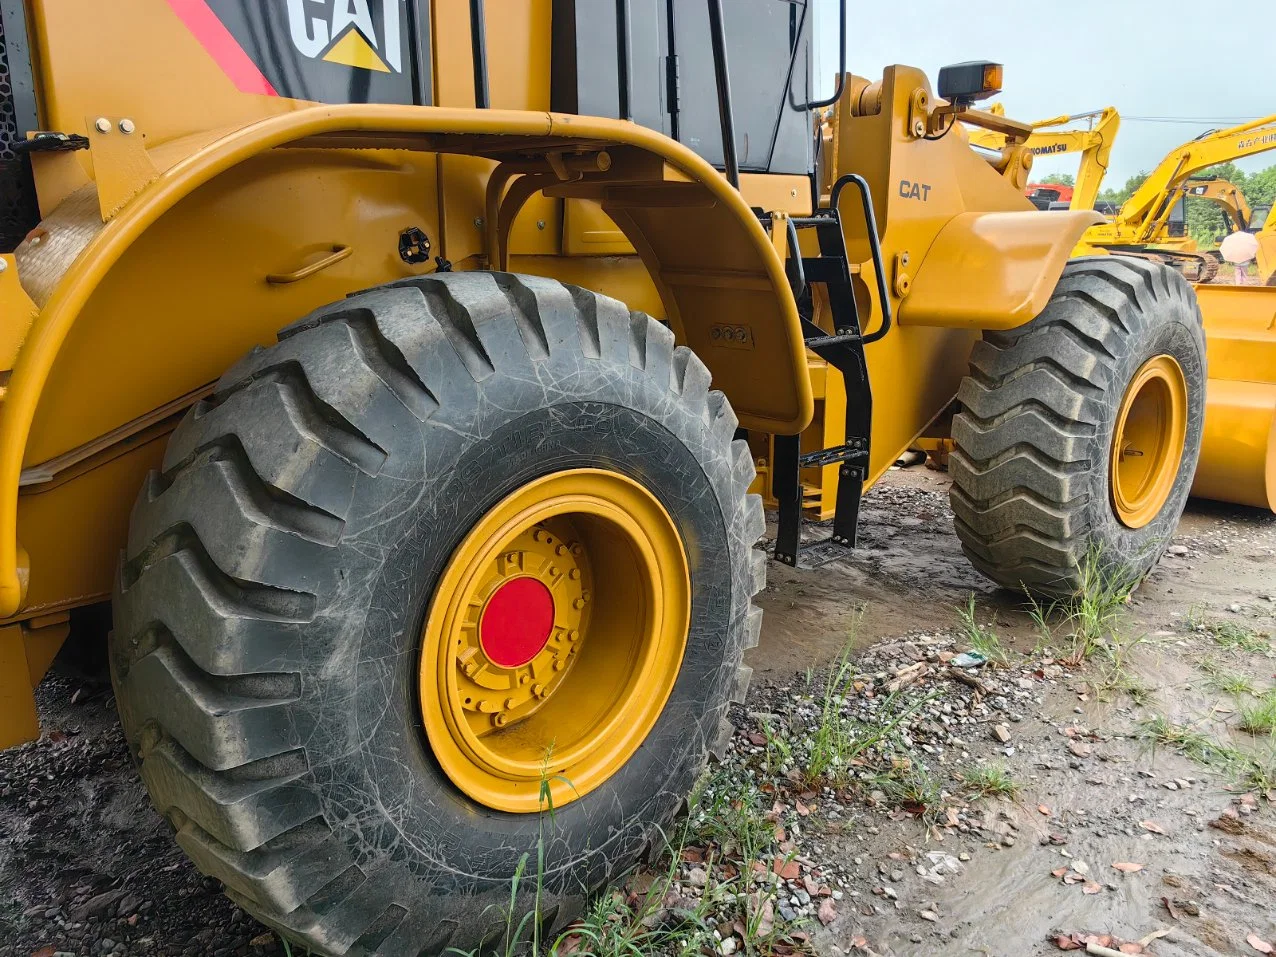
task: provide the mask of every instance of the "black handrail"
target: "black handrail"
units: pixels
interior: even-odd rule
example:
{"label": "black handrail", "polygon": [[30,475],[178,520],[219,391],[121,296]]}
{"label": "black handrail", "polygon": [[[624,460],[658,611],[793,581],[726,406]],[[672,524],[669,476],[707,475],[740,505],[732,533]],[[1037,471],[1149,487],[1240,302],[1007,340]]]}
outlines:
{"label": "black handrail", "polygon": [[734,188],[739,189],[739,168],[736,155],[733,110],[728,69],[726,42],[721,0],[708,0],[711,41],[719,108],[723,147],[725,172],[728,180]]}
{"label": "black handrail", "polygon": [[486,109],[490,106],[486,51],[484,7],[483,0],[470,0],[471,31],[475,98],[477,108]]}
{"label": "black handrail", "polygon": [[882,321],[878,330],[863,337],[863,344],[869,344],[878,340],[885,336],[892,326],[892,311],[890,295],[886,283],[885,271],[869,185],[863,176],[853,173],[847,173],[838,178],[833,187],[829,207],[838,212],[841,191],[850,182],[859,189],[862,201],[870,248],[876,276],[876,282],[882,310]]}
{"label": "black handrail", "polygon": [[633,120],[632,108],[633,92],[631,66],[632,55],[631,42],[631,29],[630,0],[617,0],[617,30],[618,94],[619,117],[624,120]]}
{"label": "black handrail", "polygon": [[847,28],[847,5],[846,0],[840,1],[839,50],[839,69],[834,93],[829,98],[807,102],[801,109],[806,110],[821,109],[837,102],[842,96],[844,89],[847,64],[846,36]]}

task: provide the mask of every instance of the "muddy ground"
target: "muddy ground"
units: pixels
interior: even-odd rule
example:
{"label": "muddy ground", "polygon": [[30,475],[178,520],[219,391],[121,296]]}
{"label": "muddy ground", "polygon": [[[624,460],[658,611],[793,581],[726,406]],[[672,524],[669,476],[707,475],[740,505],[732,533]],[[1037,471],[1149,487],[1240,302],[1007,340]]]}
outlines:
{"label": "muddy ground", "polygon": [[[1156,955],[1253,954],[1276,939],[1276,813],[1263,772],[1276,773],[1276,740],[1241,732],[1239,715],[1276,682],[1276,516],[1209,503],[1191,503],[1169,554],[1081,663],[1066,620],[1044,636],[1015,595],[993,589],[966,564],[950,527],[946,475],[919,468],[891,473],[866,500],[858,552],[812,572],[770,564],[762,643],[749,657],[756,674],[727,763],[714,771],[670,853],[675,861],[638,874],[598,912],[598,924],[652,952],[951,954],[1025,955],[1059,953],[1059,944]],[[54,677],[38,691],[45,735],[36,743],[0,754],[0,957],[69,954],[281,954],[277,939],[223,898],[178,852],[137,782],[117,726],[110,689],[81,678]],[[820,726],[827,728],[828,688],[841,677],[836,719],[862,737],[833,772],[811,775]],[[957,612],[975,594],[974,624],[997,659],[974,669],[954,669],[950,659],[972,644]],[[560,953],[591,949],[579,934],[560,943]]]}

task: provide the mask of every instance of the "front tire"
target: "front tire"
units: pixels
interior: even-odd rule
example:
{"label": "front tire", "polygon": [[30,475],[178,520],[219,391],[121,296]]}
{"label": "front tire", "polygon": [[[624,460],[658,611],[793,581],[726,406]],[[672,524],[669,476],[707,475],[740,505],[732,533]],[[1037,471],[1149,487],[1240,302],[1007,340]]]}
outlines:
{"label": "front tire", "polygon": [[962,547],[975,568],[1000,585],[1049,597],[1071,596],[1082,586],[1083,562],[1094,561],[1106,573],[1135,584],[1155,565],[1170,540],[1186,502],[1199,455],[1205,407],[1205,343],[1200,312],[1190,285],[1171,267],[1141,259],[1114,255],[1069,261],[1052,299],[1040,315],[1019,329],[986,333],[972,353],[971,371],[958,392],[962,410],[954,419],[951,502]]}
{"label": "front tire", "polygon": [[474,949],[504,932],[515,871],[525,870],[513,925],[518,925],[538,884],[544,933],[571,921],[592,892],[637,862],[684,800],[712,747],[724,741],[726,706],[748,683],[741,654],[758,640],[760,613],[750,600],[763,584],[761,502],[746,491],[755,473],[732,411],[701,363],[660,324],[605,297],[539,278],[473,272],[428,277],[355,294],[284,329],[277,345],[251,353],[182,421],[135,507],[116,597],[112,668],[123,724],[151,796],[199,868],[224,882],[235,901],[290,939],[325,954],[415,955]]}

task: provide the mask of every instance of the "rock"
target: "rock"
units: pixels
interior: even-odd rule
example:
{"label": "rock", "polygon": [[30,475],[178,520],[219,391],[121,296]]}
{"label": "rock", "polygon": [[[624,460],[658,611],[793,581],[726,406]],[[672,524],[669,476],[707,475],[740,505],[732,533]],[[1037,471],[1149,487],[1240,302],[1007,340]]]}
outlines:
{"label": "rock", "polygon": [[718,953],[725,957],[729,957],[736,952],[738,944],[734,936],[728,936],[718,946]]}
{"label": "rock", "polygon": [[938,914],[931,910],[923,910],[919,912],[918,916],[925,920],[932,922],[937,922],[939,918]]}
{"label": "rock", "polygon": [[963,862],[967,862],[971,860],[971,855],[967,852],[963,851],[958,855],[958,859]]}
{"label": "rock", "polygon": [[797,917],[796,911],[786,902],[781,902],[776,908],[781,918],[787,921],[794,921]]}
{"label": "rock", "polygon": [[1011,737],[1009,728],[1004,724],[998,724],[993,726],[992,730],[992,734],[995,739],[1002,743],[1008,743]]}
{"label": "rock", "polygon": [[1174,544],[1169,546],[1167,549],[1167,554],[1178,556],[1184,556],[1188,554],[1189,550],[1186,546]]}
{"label": "rock", "polygon": [[828,926],[836,919],[837,913],[835,906],[832,901],[827,898],[821,901],[817,911],[817,917],[823,926]]}
{"label": "rock", "polygon": [[73,921],[82,921],[112,913],[126,893],[123,889],[116,889],[96,895],[74,910],[70,915]]}
{"label": "rock", "polygon": [[1068,741],[1068,750],[1076,757],[1082,758],[1091,756],[1092,750],[1090,746],[1084,742],[1073,740]]}

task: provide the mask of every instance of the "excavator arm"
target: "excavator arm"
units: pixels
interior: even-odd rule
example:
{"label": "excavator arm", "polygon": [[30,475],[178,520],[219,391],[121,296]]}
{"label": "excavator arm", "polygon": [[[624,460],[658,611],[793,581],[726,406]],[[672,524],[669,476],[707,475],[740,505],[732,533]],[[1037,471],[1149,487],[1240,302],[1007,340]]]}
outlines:
{"label": "excavator arm", "polygon": [[1220,208],[1225,219],[1228,232],[1244,231],[1249,229],[1252,216],[1252,211],[1242,191],[1227,180],[1208,178],[1210,179],[1190,179],[1182,188],[1182,194],[1187,198],[1204,200]]}
{"label": "excavator arm", "polygon": [[1220,163],[1276,149],[1276,114],[1228,129],[1210,132],[1182,145],[1168,154],[1121,208],[1111,225],[1098,227],[1092,231],[1095,240],[1106,243],[1146,243],[1152,241],[1180,195],[1181,188],[1193,175]]}
{"label": "excavator arm", "polygon": [[[1107,107],[1099,111],[1054,117],[1033,123],[1026,145],[1031,154],[1038,156],[1081,153],[1071,205],[1072,209],[1094,209],[1100,186],[1108,168],[1112,146],[1120,125],[1120,116],[1114,107]],[[988,130],[973,130],[970,134],[971,145],[998,150],[1006,146],[1007,138],[1004,134]],[[1088,129],[1056,129],[1083,120],[1088,120],[1092,123]]]}

